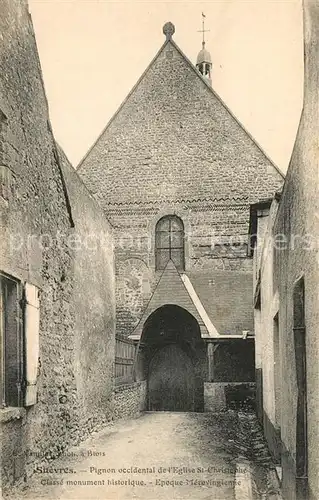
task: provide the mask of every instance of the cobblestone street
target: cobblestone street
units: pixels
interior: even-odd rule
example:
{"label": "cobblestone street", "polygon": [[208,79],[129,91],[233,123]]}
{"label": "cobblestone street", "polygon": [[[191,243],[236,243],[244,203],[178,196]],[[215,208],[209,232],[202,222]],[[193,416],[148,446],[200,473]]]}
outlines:
{"label": "cobblestone street", "polygon": [[[139,499],[158,500],[162,499],[225,500],[277,499],[275,488],[269,482],[273,467],[254,415],[234,412],[221,414],[179,413],[146,413],[136,420],[121,421],[107,427],[76,448],[70,449],[67,455],[44,467],[36,469],[27,489],[14,492],[12,498],[94,499],[106,500],[121,499]],[[246,427],[251,428],[251,433],[247,434]]]}

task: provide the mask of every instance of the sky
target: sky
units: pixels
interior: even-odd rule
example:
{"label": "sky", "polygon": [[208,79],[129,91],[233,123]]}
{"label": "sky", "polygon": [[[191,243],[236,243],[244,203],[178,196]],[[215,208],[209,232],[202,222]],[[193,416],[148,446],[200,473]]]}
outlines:
{"label": "sky", "polygon": [[75,167],[96,139],[164,42],[162,27],[166,21],[173,21],[176,30],[174,40],[193,63],[201,47],[201,13],[206,15],[206,48],[210,51],[213,63],[212,86],[240,121],[280,169],[285,173],[289,162],[300,118],[303,90],[303,74],[302,9],[301,0],[228,0],[194,1],[80,0],[28,0],[33,21],[55,137]]}

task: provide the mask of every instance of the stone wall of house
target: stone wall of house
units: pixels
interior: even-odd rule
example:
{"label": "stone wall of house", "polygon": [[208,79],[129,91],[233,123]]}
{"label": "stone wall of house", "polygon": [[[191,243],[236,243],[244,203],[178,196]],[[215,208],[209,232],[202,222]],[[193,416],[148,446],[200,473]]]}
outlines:
{"label": "stone wall of house", "polygon": [[77,401],[80,409],[78,419],[78,426],[81,433],[81,437],[103,423],[112,419],[111,399],[112,397],[115,350],[115,281],[113,251],[113,240],[112,229],[103,212],[88,192],[82,181],[61,150],[59,150],[59,156],[72,210],[74,228],[68,233],[68,241],[73,253],[73,289],[72,302],[74,309],[73,325],[74,331],[74,372],[77,390]]}
{"label": "stone wall of house", "polygon": [[319,291],[318,241],[319,229],[319,194],[318,151],[316,140],[318,133],[318,62],[319,40],[319,9],[318,2],[311,0],[304,0],[305,73],[304,88],[304,105],[299,128],[286,180],[275,226],[275,234],[284,234],[287,238],[284,245],[275,253],[275,285],[279,291],[280,306],[279,311],[279,321],[282,380],[281,399],[281,433],[283,448],[283,490],[285,498],[294,499],[298,497],[296,478],[296,431],[297,409],[297,382],[293,325],[293,292],[296,281],[303,277],[305,289],[305,325],[307,404],[308,481],[310,498],[318,498],[319,494],[318,484],[319,466],[318,448],[319,440],[319,409],[318,405],[319,355],[319,339],[318,335],[319,313],[318,303]]}
{"label": "stone wall of house", "polygon": [[[115,306],[111,227],[76,175],[64,168],[52,133],[33,29],[26,0],[2,0],[0,10],[1,49],[0,54],[0,158],[1,180],[0,206],[1,210],[1,272],[14,278],[22,290],[26,282],[35,285],[40,291],[40,343],[37,388],[37,403],[26,408],[0,408],[2,438],[2,477],[4,486],[30,475],[37,460],[54,458],[110,417],[109,410],[112,400],[111,372],[114,359],[114,312]],[[103,235],[105,244],[97,249],[74,245],[74,238],[82,238],[98,229]],[[23,329],[23,303],[19,303],[18,327]]]}

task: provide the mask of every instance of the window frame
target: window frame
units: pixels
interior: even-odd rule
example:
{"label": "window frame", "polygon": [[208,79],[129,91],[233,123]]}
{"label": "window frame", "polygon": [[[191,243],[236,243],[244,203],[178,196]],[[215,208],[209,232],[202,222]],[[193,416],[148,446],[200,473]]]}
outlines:
{"label": "window frame", "polygon": [[0,408],[13,407],[19,407],[23,406],[24,396],[23,397],[24,381],[24,350],[21,303],[22,295],[22,285],[19,280],[1,271],[0,274],[0,318],[1,364],[0,383],[1,391]]}
{"label": "window frame", "polygon": [[[162,216],[157,222],[155,229],[155,271],[164,270],[169,260],[172,260],[177,269],[181,271],[185,271],[185,233],[184,224],[181,218],[174,214]],[[168,258],[166,258],[164,265],[160,264],[159,253],[165,250],[168,254]],[[168,244],[162,244],[159,237],[160,233],[166,234],[168,238]],[[173,239],[174,233],[178,234],[180,239],[180,245],[175,245]],[[173,251],[178,252],[180,263],[177,263],[173,256]],[[165,224],[168,221],[168,229],[161,229]],[[173,223],[177,223],[178,229],[173,230]]]}
{"label": "window frame", "polygon": [[308,401],[307,380],[307,357],[306,334],[305,288],[305,279],[303,275],[294,282],[292,299],[293,311],[293,339],[297,389],[297,403],[296,426],[296,477],[300,479],[307,479],[308,475],[308,414],[307,405]]}

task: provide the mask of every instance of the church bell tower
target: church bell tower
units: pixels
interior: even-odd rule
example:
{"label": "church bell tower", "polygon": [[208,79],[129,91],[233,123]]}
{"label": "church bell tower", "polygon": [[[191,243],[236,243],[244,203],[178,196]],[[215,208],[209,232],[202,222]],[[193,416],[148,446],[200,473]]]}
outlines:
{"label": "church bell tower", "polygon": [[199,71],[209,82],[211,85],[211,81],[212,63],[211,56],[210,54],[205,47],[205,33],[210,30],[205,30],[205,16],[203,12],[202,15],[202,30],[199,31],[203,34],[202,47],[197,57],[196,66]]}

